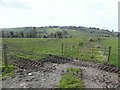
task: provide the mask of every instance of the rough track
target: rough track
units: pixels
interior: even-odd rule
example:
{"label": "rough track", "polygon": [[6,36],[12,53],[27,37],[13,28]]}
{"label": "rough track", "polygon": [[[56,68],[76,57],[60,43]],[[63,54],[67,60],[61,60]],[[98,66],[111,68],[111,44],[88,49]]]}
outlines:
{"label": "rough track", "polygon": [[42,66],[45,62],[50,62],[60,64],[68,63],[68,62],[78,66],[90,67],[95,68],[109,72],[120,74],[120,68],[117,67],[113,65],[108,64],[104,64],[92,62],[89,62],[81,60],[75,60],[67,58],[56,56],[50,56],[44,59],[39,61],[35,61],[29,60],[23,58],[19,58],[19,59],[20,60],[15,63],[21,67],[23,67],[28,66],[25,68],[29,67],[27,68],[33,67],[33,69],[38,67],[38,68]]}
{"label": "rough track", "polygon": [[49,61],[53,63],[59,63],[57,64],[61,63],[64,64],[62,63],[66,63],[70,62],[74,64],[75,65],[87,67],[98,68],[96,69],[105,70],[106,71],[115,73],[120,74],[120,68],[117,67],[113,65],[107,64],[102,64],[93,62],[89,62],[82,60],[75,60],[67,58],[56,56],[51,56],[47,58],[44,60],[44,62]]}
{"label": "rough track", "polygon": [[[120,88],[120,77],[118,77],[118,75],[120,71],[117,67],[105,64],[99,64],[91,62],[87,62],[78,60],[74,60],[66,58],[55,56],[50,56],[40,61],[34,61],[21,58],[16,62],[14,63],[21,68],[16,71],[15,70],[15,75],[13,78],[9,78],[5,80],[3,80],[3,86],[9,88],[45,88],[53,88],[57,87],[57,86],[62,74],[67,70],[65,69],[71,67],[74,68],[81,68],[83,72],[83,76],[82,77],[84,84],[85,88]],[[29,72],[33,74],[34,75],[29,76],[28,74]],[[113,68],[115,69],[112,69]]]}

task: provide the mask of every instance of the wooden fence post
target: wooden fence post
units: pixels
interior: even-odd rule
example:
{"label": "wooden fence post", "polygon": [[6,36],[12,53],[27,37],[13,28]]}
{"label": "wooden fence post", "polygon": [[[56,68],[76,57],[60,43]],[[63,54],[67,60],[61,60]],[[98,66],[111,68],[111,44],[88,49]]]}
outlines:
{"label": "wooden fence post", "polygon": [[93,54],[93,48],[91,48],[91,53],[93,58],[94,54],[93,56],[94,52]]}
{"label": "wooden fence post", "polygon": [[62,46],[61,51],[62,56],[63,54],[63,43],[60,45]]}
{"label": "wooden fence post", "polygon": [[108,58],[108,63],[110,60],[111,50],[111,46],[109,47]]}
{"label": "wooden fence post", "polygon": [[105,56],[106,52],[106,45],[105,45],[104,50],[103,52],[105,53],[103,53]]}
{"label": "wooden fence post", "polygon": [[7,68],[8,65],[7,59],[7,55],[6,48],[7,48],[5,44],[4,43],[3,48],[4,59],[4,63]]}

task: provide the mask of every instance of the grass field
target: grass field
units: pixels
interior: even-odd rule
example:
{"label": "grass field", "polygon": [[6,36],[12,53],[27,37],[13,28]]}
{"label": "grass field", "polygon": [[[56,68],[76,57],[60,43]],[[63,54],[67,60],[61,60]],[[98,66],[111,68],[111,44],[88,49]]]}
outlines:
{"label": "grass field", "polygon": [[120,49],[119,47],[118,49],[118,38],[110,37],[112,38],[104,38],[106,39],[101,42],[102,44],[107,46],[107,47],[111,46],[111,54],[109,63],[112,64],[116,65],[120,67],[120,63],[118,63],[118,54],[119,56],[118,52]]}
{"label": "grass field", "polygon": [[[3,39],[3,44],[6,44],[8,48],[7,49],[7,53],[10,54],[21,57],[33,60],[40,60],[40,59],[45,57],[45,54],[50,54],[62,56],[61,54],[62,50],[62,47],[61,43],[63,43],[63,56],[67,57],[83,59],[88,60],[93,60],[91,59],[102,62],[104,61],[101,59],[104,59],[101,52],[99,54],[98,51],[98,49],[92,50],[91,49],[91,47],[95,47],[96,45],[101,44],[108,46],[106,47],[112,46],[111,56],[110,59],[109,63],[118,66],[118,51],[117,38],[105,38],[105,40],[101,40],[101,41],[99,44],[97,41],[93,42],[91,42],[90,43],[89,38],[85,37],[87,38],[82,37],[84,38],[65,38],[61,39],[55,38],[28,38],[7,38]],[[97,53],[95,53],[91,54],[91,51],[93,52],[93,51],[97,52]],[[83,51],[85,52],[81,51],[84,49],[88,51],[87,52]],[[83,43],[83,45],[77,46],[80,44],[78,43]],[[79,53],[78,51],[79,48]],[[74,48],[73,46],[74,44]]]}
{"label": "grass field", "polygon": [[7,45],[9,48],[8,47],[8,52],[11,52],[12,54],[12,51],[15,53],[25,57],[31,59],[38,59],[41,57],[37,55],[40,54],[48,54],[61,55],[61,50],[62,46],[61,48],[61,43],[74,43],[74,44],[79,42],[80,40],[81,42],[80,38],[77,38],[73,39],[75,38],[69,39],[71,38],[59,39],[51,39],[47,38],[47,39],[38,38],[34,39],[36,38],[26,39],[21,38],[17,39],[19,38],[15,39],[14,38],[10,39],[3,39],[3,43]]}

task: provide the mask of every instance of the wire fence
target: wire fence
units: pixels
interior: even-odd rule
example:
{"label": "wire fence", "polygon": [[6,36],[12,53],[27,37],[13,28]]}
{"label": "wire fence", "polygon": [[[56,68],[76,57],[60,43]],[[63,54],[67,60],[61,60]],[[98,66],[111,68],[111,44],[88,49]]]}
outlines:
{"label": "wire fence", "polygon": [[[78,43],[79,44],[69,43],[61,43],[61,45],[59,45],[59,49],[53,50],[55,53],[52,53],[52,49],[51,48],[51,53],[49,52],[50,53],[45,52],[47,53],[41,51],[41,53],[36,52],[27,50],[21,49],[17,47],[15,48],[14,46],[10,47],[4,44],[2,48],[3,49],[2,52],[4,62],[7,67],[8,62],[9,63],[12,63],[12,61],[17,60],[19,60],[19,58],[23,58],[33,60],[40,60],[46,58],[48,55],[49,57],[49,54],[57,55],[69,58],[72,58],[79,59],[92,61],[90,60],[94,61],[105,62],[109,62],[110,58],[111,51],[111,47],[107,47],[102,45],[103,46],[89,47],[85,47]],[[42,46],[43,48],[47,46]],[[57,51],[57,52],[54,51],[58,50]],[[49,46],[48,49],[50,48]]]}
{"label": "wire fence", "polygon": [[63,56],[68,57],[80,59],[85,60],[90,60],[94,61],[107,62],[109,61],[110,57],[111,48],[109,47],[104,46],[94,47],[89,48],[91,47],[87,48],[89,47],[83,47],[79,45],[71,44],[67,45],[69,44],[65,45],[64,43],[63,49],[64,48],[63,52]]}

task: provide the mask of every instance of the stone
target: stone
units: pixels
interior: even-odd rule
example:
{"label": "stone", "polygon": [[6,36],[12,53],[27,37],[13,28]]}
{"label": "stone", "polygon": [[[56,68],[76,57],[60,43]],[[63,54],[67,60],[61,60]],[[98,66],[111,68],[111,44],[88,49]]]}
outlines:
{"label": "stone", "polygon": [[40,81],[37,79],[35,79],[35,81]]}
{"label": "stone", "polygon": [[46,79],[42,79],[44,83],[46,80]]}
{"label": "stone", "polygon": [[34,75],[32,73],[28,73],[29,77],[30,76]]}
{"label": "stone", "polygon": [[26,77],[23,75],[19,75],[19,79],[20,78]]}
{"label": "stone", "polygon": [[20,81],[22,81],[21,77],[19,80]]}
{"label": "stone", "polygon": [[41,75],[44,76],[44,74]]}
{"label": "stone", "polygon": [[23,69],[23,71],[26,71],[26,69]]}

